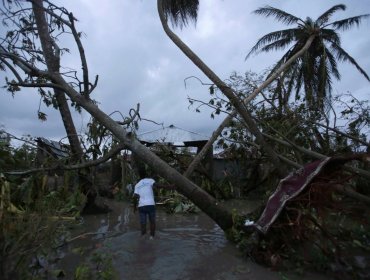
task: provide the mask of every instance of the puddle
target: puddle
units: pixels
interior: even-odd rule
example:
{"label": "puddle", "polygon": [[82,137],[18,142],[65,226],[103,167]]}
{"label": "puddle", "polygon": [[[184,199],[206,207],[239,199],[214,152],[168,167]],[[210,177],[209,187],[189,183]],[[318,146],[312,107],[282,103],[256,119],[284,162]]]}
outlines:
{"label": "puddle", "polygon": [[[258,265],[241,257],[240,253],[235,245],[226,240],[223,232],[209,217],[202,213],[196,214],[168,214],[161,208],[157,206],[157,228],[155,240],[149,240],[148,235],[144,238],[140,237],[138,213],[134,214],[131,207],[127,202],[108,201],[109,206],[114,211],[103,215],[92,215],[84,216],[84,223],[72,232],[72,238],[87,233],[83,238],[77,238],[64,247],[64,258],[60,261],[59,265],[68,275],[72,275],[77,265],[97,251],[102,250],[112,256],[113,266],[118,273],[121,279],[163,279],[170,280],[180,279],[184,280],[191,279],[225,279],[229,280],[254,279],[313,279],[318,280],[327,278],[317,275],[310,275],[300,276],[283,274]],[[253,207],[257,204],[247,204]],[[84,254],[80,254],[82,250]]]}

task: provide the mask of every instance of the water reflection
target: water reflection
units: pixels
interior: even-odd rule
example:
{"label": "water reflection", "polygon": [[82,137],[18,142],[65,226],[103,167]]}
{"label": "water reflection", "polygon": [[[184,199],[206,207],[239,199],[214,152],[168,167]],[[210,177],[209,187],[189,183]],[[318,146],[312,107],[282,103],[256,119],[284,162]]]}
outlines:
{"label": "water reflection", "polygon": [[[127,203],[109,201],[109,205],[114,211],[105,215],[85,216],[83,224],[71,233],[76,236],[84,232],[93,233],[85,238],[77,239],[65,248],[66,257],[62,260],[60,264],[65,271],[72,274],[77,264],[82,261],[84,257],[75,253],[77,248],[83,248],[86,257],[98,250],[103,250],[112,256],[114,267],[118,272],[121,279],[164,279],[168,280],[177,279],[268,279],[281,279],[281,274],[247,261],[241,257],[235,246],[227,241],[222,230],[207,216],[203,214],[178,214],[170,215],[164,212],[163,209],[157,208],[157,230],[155,240],[140,237],[138,213],[133,213],[131,206]],[[305,279],[303,277],[297,277],[296,279]],[[288,279],[295,279],[293,275]],[[317,280],[325,278],[315,277]]]}

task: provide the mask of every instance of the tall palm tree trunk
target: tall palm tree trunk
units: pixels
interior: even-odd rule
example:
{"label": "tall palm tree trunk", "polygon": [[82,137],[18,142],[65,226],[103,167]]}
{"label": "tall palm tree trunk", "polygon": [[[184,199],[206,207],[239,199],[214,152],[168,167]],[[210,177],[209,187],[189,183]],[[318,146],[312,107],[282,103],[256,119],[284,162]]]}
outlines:
{"label": "tall palm tree trunk", "polygon": [[157,6],[159,15],[163,28],[165,32],[169,37],[192,62],[217,86],[230,101],[235,108],[241,116],[247,125],[251,133],[256,137],[256,141],[261,145],[274,166],[275,167],[280,178],[282,178],[286,175],[286,171],[278,156],[270,145],[265,140],[252,117],[241,100],[234,94],[233,90],[222,81],[201,59],[169,28],[168,23],[164,15],[163,11],[162,0],[157,0]]}
{"label": "tall palm tree trunk", "polygon": [[[221,227],[225,231],[230,230],[233,226],[233,218],[231,212],[227,210],[214,198],[177,171],[153,153],[136,139],[132,134],[126,131],[123,127],[118,124],[110,117],[98,108],[91,100],[86,98],[74,90],[63,78],[60,73],[52,71],[51,65],[47,65],[49,74],[53,82],[63,89],[66,94],[75,102],[92,115],[97,121],[110,130],[120,143],[123,144],[134,153],[143,161],[161,176],[170,182],[176,185],[176,189],[192,201]],[[42,3],[42,0],[34,0],[32,6],[35,14],[36,22],[40,31],[40,39],[44,54],[47,61],[52,63],[53,59],[52,46],[53,42],[49,34],[48,26],[46,22]]]}
{"label": "tall palm tree trunk", "polygon": [[[211,137],[203,147],[201,151],[197,155],[188,167],[184,175],[188,177],[191,175],[194,170],[199,164],[218,137],[222,133],[223,129],[227,127],[231,122],[233,118],[237,115],[237,111],[233,110],[224,120],[214,132],[213,132]],[[273,80],[290,66],[297,58],[305,53],[312,43],[314,39],[314,34],[307,41],[303,48],[299,51],[293,56],[276,71],[264,82],[251,94],[243,100],[244,104],[246,105],[252,100],[264,89],[270,84],[271,84]]]}

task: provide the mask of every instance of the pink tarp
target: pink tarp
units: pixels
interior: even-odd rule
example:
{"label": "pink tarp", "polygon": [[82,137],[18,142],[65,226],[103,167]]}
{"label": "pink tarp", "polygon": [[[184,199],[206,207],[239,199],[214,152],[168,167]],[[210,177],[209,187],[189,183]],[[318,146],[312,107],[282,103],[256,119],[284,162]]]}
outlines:
{"label": "pink tarp", "polygon": [[[364,158],[364,154],[360,155],[353,155],[345,157],[328,157],[322,160],[318,160],[308,164],[293,173],[290,174],[280,182],[275,192],[271,195],[261,216],[258,221],[254,223],[249,221],[246,222],[245,227],[253,227],[264,234],[266,233],[271,225],[279,215],[288,201],[294,198],[302,192],[324,168],[328,166],[328,164],[336,164],[340,165],[351,160]],[[369,155],[365,155],[365,158],[369,158]]]}

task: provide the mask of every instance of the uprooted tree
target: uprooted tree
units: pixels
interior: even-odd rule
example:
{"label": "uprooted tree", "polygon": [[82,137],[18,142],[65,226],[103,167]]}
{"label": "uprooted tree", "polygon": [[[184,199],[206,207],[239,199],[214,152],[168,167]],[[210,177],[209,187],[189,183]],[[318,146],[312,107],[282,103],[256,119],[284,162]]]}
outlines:
{"label": "uprooted tree", "polygon": [[[0,48],[1,63],[8,68],[16,79],[9,81],[9,87],[14,90],[20,87],[50,88],[59,90],[68,96],[72,102],[89,112],[96,120],[113,134],[120,143],[112,149],[112,153],[124,148],[129,149],[156,172],[164,178],[177,185],[178,191],[190,199],[201,209],[217,222],[225,230],[231,229],[233,223],[231,214],[218,204],[216,200],[203,190],[167,164],[138,141],[133,134],[116,121],[100,110],[90,96],[97,83],[97,78],[93,85],[89,81],[86,58],[79,34],[75,28],[75,19],[73,14],[46,1],[47,8],[43,7],[44,1],[29,1],[32,5],[21,10],[22,17],[18,18],[19,13],[11,14],[13,18],[17,19],[22,31],[16,34],[7,33],[7,43],[11,43]],[[77,77],[72,81],[67,80],[69,75],[55,71],[60,64],[60,53],[62,49],[58,47],[56,40],[49,34],[53,34],[49,21],[53,23],[62,30],[67,28],[71,33],[78,47],[82,68],[82,82]],[[14,36],[21,37],[27,45],[22,48],[27,56],[19,55],[17,49],[11,47]],[[74,168],[83,167],[94,163],[85,162],[74,166]],[[39,42],[28,39],[31,31],[33,38]],[[86,91],[80,90],[80,86],[85,86]],[[61,32],[56,28],[53,32]]]}
{"label": "uprooted tree", "polygon": [[[130,150],[154,170],[164,178],[176,184],[179,192],[187,197],[212,218],[226,231],[233,226],[233,220],[231,214],[218,204],[216,200],[206,192],[168,165],[139,142],[134,135],[125,129],[121,125],[99,109],[90,96],[97,85],[97,77],[93,85],[90,81],[86,58],[80,35],[77,31],[75,25],[76,20],[73,14],[45,0],[47,7],[43,7],[44,1],[30,1],[33,7],[26,7],[16,12],[9,11],[10,19],[19,29],[8,32],[0,52],[2,63],[11,71],[15,78],[8,83],[10,90],[15,91],[22,87],[30,87],[37,88],[45,95],[44,89],[48,88],[57,90],[59,96],[63,93],[69,97],[73,103],[89,112],[95,119],[115,136],[119,143],[113,150],[117,152],[124,147]],[[278,172],[280,179],[286,174],[276,154],[261,134],[251,116],[234,92],[221,81],[201,60],[198,66],[205,67],[211,71],[210,77],[217,82],[216,86],[223,90],[233,105],[243,118],[259,143],[263,146]],[[53,34],[58,34],[66,29],[70,30],[78,49],[82,67],[82,77],[80,81],[75,71],[70,82],[71,73],[63,73],[59,72],[62,57],[61,53],[66,50],[59,47]],[[167,20],[162,12],[173,7],[162,6],[162,2],[158,1],[158,8],[163,26],[168,31]],[[89,166],[93,163],[82,163],[73,168]],[[19,47],[23,54],[19,55]],[[54,97],[49,91],[48,96]],[[286,66],[280,68],[280,73]],[[301,55],[303,50],[296,55]],[[22,77],[22,72],[27,78]],[[272,81],[271,78],[266,84]]]}
{"label": "uprooted tree", "polygon": [[[196,12],[198,8],[198,1],[170,1],[158,0],[158,11],[165,32],[173,41],[204,73],[227,98],[230,103],[232,109],[228,116],[216,131],[201,153],[197,156],[185,174],[181,174],[139,142],[135,135],[127,126],[134,121],[135,114],[124,122],[118,122],[112,118],[98,107],[92,98],[93,91],[97,86],[98,78],[91,84],[88,71],[87,61],[81,39],[75,25],[76,19],[72,13],[47,1],[39,0],[28,1],[16,11],[6,10],[7,20],[14,24],[17,28],[16,32],[10,30],[0,45],[0,62],[2,67],[7,69],[15,78],[8,81],[9,90],[16,91],[23,87],[37,88],[44,97],[54,98],[66,96],[79,108],[86,110],[100,125],[113,134],[118,143],[102,158],[94,157],[95,161],[77,162],[73,165],[57,167],[67,169],[77,169],[95,165],[113,156],[123,149],[128,149],[154,170],[158,174],[170,182],[176,185],[178,191],[189,199],[216,222],[226,232],[233,232],[235,228],[244,229],[238,218],[225,208],[214,198],[188,178],[205,153],[226,126],[237,116],[244,129],[248,129],[259,146],[265,153],[273,165],[280,179],[287,176],[289,163],[296,168],[301,166],[290,159],[284,159],[273,147],[271,140],[285,142],[275,137],[271,137],[261,132],[247,104],[286,70],[296,59],[304,54],[320,32],[313,30],[307,40],[259,86],[247,96],[241,96],[231,87],[223,82],[201,59],[173,33],[168,26],[169,15],[175,15],[175,21],[186,23],[189,15],[196,18]],[[82,67],[82,75],[76,72],[68,73],[59,72],[63,57],[61,55],[65,50],[58,45],[56,38],[60,32],[70,32],[77,46]],[[368,176],[368,172],[348,167],[351,172]],[[311,152],[312,157],[326,158],[327,156]],[[57,101],[58,109],[62,111],[63,102]],[[66,129],[67,135],[72,136],[77,133]],[[285,141],[289,145],[301,150],[305,149]],[[188,3],[191,10],[182,10]],[[48,92],[47,89],[53,89],[54,93]],[[16,0],[9,3],[21,3]],[[357,159],[365,159],[365,156]]]}

